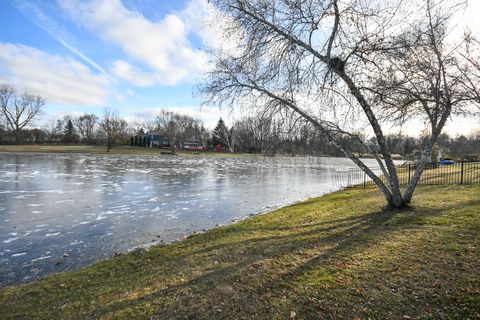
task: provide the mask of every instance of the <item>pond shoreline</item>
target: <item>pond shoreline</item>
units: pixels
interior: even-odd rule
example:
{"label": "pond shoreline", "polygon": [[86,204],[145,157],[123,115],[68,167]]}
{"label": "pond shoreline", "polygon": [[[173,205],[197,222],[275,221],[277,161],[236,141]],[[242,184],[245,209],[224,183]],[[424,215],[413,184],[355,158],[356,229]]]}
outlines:
{"label": "pond shoreline", "polygon": [[348,159],[331,158],[271,157],[145,157],[134,155],[91,155],[36,153],[0,153],[0,215],[0,268],[4,270],[0,276],[1,285],[34,280],[48,273],[75,269],[130,249],[160,243],[170,243],[199,231],[245,219],[253,214],[269,212],[278,208],[334,191],[342,187],[334,185],[334,175],[353,166]]}
{"label": "pond shoreline", "polygon": [[0,318],[5,319],[28,318],[44,319],[59,318],[80,319],[101,317],[106,319],[167,318],[289,318],[293,312],[299,318],[413,318],[417,317],[428,318],[446,317],[477,318],[480,314],[478,307],[480,249],[480,204],[476,200],[480,186],[419,186],[411,209],[403,211],[386,211],[383,196],[374,188],[350,188],[282,208],[226,226],[217,227],[174,243],[120,255],[75,271],[51,275],[31,283],[0,288]]}
{"label": "pond shoreline", "polygon": [[[109,153],[106,151],[106,147],[93,145],[0,145],[0,153],[52,153],[79,154],[110,155],[119,155],[160,156],[169,156],[173,155],[186,156],[200,156],[223,157],[272,157],[271,155],[251,153],[234,153],[226,152],[204,151],[197,151],[193,152],[178,149],[175,154],[170,154],[162,153],[171,149],[151,148],[124,146],[119,146],[112,148]],[[293,157],[334,157],[336,156],[324,154],[324,155],[296,155]],[[290,157],[292,155],[284,154],[273,155],[273,157]],[[337,157],[341,159],[346,157]]]}

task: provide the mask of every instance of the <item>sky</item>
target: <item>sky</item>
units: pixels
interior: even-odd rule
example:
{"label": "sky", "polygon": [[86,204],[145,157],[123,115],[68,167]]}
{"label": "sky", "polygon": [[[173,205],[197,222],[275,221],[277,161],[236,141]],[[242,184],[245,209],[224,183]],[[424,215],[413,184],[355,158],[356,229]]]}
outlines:
{"label": "sky", "polygon": [[59,118],[66,114],[94,113],[100,116],[106,107],[117,110],[128,119],[152,118],[162,107],[201,118],[209,127],[213,127],[220,116],[229,117],[231,110],[220,110],[216,107],[201,107],[201,98],[194,95],[194,86],[208,67],[204,46],[215,40],[215,35],[208,26],[213,11],[207,0],[181,0],[169,1],[147,0],[1,0],[0,5],[0,83],[8,83],[21,92],[26,91],[38,94],[46,99],[47,104],[42,116],[43,120],[54,117]]}
{"label": "sky", "polygon": [[[201,97],[195,94],[195,85],[208,68],[207,57],[203,49],[220,40],[211,27],[213,9],[207,0],[0,0],[0,83],[8,83],[21,91],[29,91],[40,95],[48,101],[40,121],[45,122],[49,119],[85,113],[101,115],[106,107],[116,110],[130,121],[139,118],[152,119],[159,109],[164,108],[200,118],[212,129],[221,116],[229,122],[242,114],[231,110],[201,105]],[[453,134],[464,133],[480,127],[470,119],[456,119],[447,127]],[[480,0],[470,0],[473,4],[463,20],[478,23],[473,13],[480,11]]]}

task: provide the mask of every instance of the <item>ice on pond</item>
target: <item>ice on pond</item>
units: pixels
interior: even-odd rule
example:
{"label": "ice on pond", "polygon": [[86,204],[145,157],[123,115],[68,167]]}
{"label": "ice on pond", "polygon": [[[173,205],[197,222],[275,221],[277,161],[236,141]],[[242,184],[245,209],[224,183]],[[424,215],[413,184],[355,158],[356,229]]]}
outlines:
{"label": "ice on pond", "polygon": [[11,257],[18,257],[23,256],[27,254],[26,252],[22,252],[20,253],[12,254]]}
{"label": "ice on pond", "polygon": [[6,243],[7,244],[11,242],[19,239],[20,238],[12,237],[14,238],[9,238],[3,241],[2,242],[2,243]]}
{"label": "ice on pond", "polygon": [[115,206],[108,207],[111,209],[116,209],[128,207],[128,205],[126,204],[123,205]]}
{"label": "ice on pond", "polygon": [[34,262],[47,259],[52,257],[51,255],[47,255],[45,256],[41,256],[37,258],[31,260],[31,262]]}
{"label": "ice on pond", "polygon": [[[76,268],[110,256],[117,252],[125,252],[134,247],[148,244],[158,236],[166,242],[173,241],[191,233],[244,218],[250,215],[307,198],[317,196],[340,187],[332,184],[332,175],[353,167],[349,160],[338,158],[301,158],[227,157],[223,158],[162,156],[154,157],[37,154],[0,154],[0,173],[9,172],[8,179],[0,179],[0,214],[1,218],[0,235],[7,235],[0,243],[5,261],[0,263],[0,285],[49,273],[47,256],[61,256],[66,249],[77,250],[81,259],[68,259],[54,269],[59,271]],[[26,247],[31,258],[28,268],[23,259],[12,259],[26,254]],[[5,277],[6,273],[17,275],[13,278]],[[32,268],[38,269],[38,274],[31,274]],[[12,251],[16,256],[6,253]]]}
{"label": "ice on pond", "polygon": [[50,237],[57,236],[61,234],[60,232],[57,232],[53,233],[49,233],[45,234],[45,237]]}
{"label": "ice on pond", "polygon": [[68,203],[72,203],[75,201],[73,200],[69,199],[71,200],[62,200],[54,202],[57,204]]}

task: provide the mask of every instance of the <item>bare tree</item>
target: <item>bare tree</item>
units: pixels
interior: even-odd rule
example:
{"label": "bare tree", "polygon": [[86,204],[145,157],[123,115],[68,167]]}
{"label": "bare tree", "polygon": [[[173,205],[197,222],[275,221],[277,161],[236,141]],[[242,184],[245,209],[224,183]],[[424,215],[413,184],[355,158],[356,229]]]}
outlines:
{"label": "bare tree", "polygon": [[107,152],[109,152],[111,148],[123,138],[126,136],[128,128],[128,123],[118,115],[118,113],[107,108],[105,109],[102,121],[100,122],[100,126],[105,135],[106,139],[107,148]]}
{"label": "bare tree", "polygon": [[145,134],[154,130],[156,125],[154,121],[147,120],[142,118],[138,118],[129,122],[130,124],[130,129],[132,134],[138,136],[144,135]]}
{"label": "bare tree", "polygon": [[163,109],[157,114],[156,119],[157,129],[167,138],[172,146],[176,148],[181,142],[182,129],[177,122],[179,115],[174,112]]}
{"label": "bare tree", "polygon": [[191,141],[192,140],[201,142],[205,137],[205,129],[202,122],[199,120],[187,115],[183,115],[175,112],[162,109],[156,117],[157,130],[166,136],[173,148],[180,147],[183,142]]}
{"label": "bare tree", "polygon": [[[458,71],[461,58],[456,49],[447,43],[449,13],[456,8],[442,8],[443,1],[398,1],[280,0],[276,1],[258,0],[215,0],[220,13],[229,17],[225,30],[226,35],[238,39],[238,46],[234,52],[215,50],[213,56],[216,66],[201,89],[206,98],[205,103],[230,104],[254,104],[272,112],[291,111],[309,122],[328,141],[364,171],[383,193],[389,206],[395,208],[404,208],[410,203],[414,190],[428,160],[431,149],[454,108],[460,109],[468,98],[458,84],[466,81]],[[385,135],[383,124],[392,125],[394,119],[399,123],[410,117],[421,117],[430,123],[430,134],[423,147],[421,161],[405,193],[401,191],[398,176]],[[374,134],[379,150],[370,150],[381,168],[386,182],[374,173],[352,150],[352,141],[363,145],[368,151],[368,145],[363,141],[361,133],[367,131]],[[416,88],[428,73],[433,80]],[[418,61],[411,63],[416,57]]]}
{"label": "bare tree", "polygon": [[19,143],[20,131],[33,121],[37,115],[41,112],[42,108],[45,104],[45,101],[42,97],[26,93],[19,96],[13,87],[4,84],[0,86],[0,109],[6,121],[8,128],[14,132],[15,136],[15,140],[17,144]]}
{"label": "bare tree", "polygon": [[98,119],[97,115],[91,114],[86,114],[86,113],[82,115],[74,118],[73,122],[78,132],[81,136],[83,141],[85,141],[89,143],[93,143],[95,139],[95,130],[97,125]]}
{"label": "bare tree", "polygon": [[285,124],[285,122],[272,115],[265,115],[260,113],[254,116],[249,116],[239,120],[235,121],[232,127],[236,137],[238,147],[249,150],[251,152],[266,153],[271,155],[275,154],[282,143],[287,139],[291,137],[292,128]]}
{"label": "bare tree", "polygon": [[196,124],[196,128],[195,129],[197,133],[197,137],[199,142],[205,147],[209,145],[211,138],[211,134],[210,130],[207,129],[201,121],[200,121]]}

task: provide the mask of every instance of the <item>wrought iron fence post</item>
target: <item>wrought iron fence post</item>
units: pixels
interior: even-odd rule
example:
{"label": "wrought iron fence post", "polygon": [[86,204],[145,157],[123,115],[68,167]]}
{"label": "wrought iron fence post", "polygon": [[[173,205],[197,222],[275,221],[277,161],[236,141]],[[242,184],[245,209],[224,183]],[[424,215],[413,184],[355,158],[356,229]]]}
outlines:
{"label": "wrought iron fence post", "polygon": [[410,180],[411,176],[410,178],[411,173],[410,172],[411,168],[411,164],[409,162],[408,167],[408,180],[407,184],[411,183],[410,182]]}
{"label": "wrought iron fence post", "polygon": [[461,186],[463,184],[464,176],[464,161],[461,161],[461,173],[460,182]]}
{"label": "wrought iron fence post", "polygon": [[363,180],[364,184],[363,182],[364,189],[366,186],[366,174],[364,171],[364,180],[363,178],[364,182]]}

